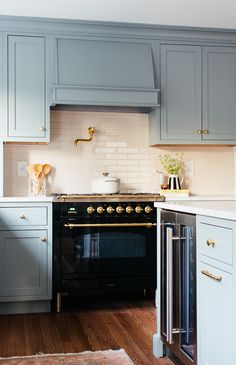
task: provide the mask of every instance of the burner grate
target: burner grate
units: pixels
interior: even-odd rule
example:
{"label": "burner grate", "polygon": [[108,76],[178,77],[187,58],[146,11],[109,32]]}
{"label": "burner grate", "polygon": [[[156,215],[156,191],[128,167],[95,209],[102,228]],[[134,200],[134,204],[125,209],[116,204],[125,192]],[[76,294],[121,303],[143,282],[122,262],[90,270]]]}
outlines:
{"label": "burner grate", "polygon": [[57,194],[55,193],[51,195],[54,196],[57,201],[74,201],[82,199],[98,199],[102,200],[111,199],[128,199],[137,200],[137,201],[141,199],[150,199],[154,201],[163,201],[165,200],[164,196],[163,196],[158,193],[128,193],[106,194],[92,194],[88,193],[82,194],[75,194],[77,193],[71,194]]}

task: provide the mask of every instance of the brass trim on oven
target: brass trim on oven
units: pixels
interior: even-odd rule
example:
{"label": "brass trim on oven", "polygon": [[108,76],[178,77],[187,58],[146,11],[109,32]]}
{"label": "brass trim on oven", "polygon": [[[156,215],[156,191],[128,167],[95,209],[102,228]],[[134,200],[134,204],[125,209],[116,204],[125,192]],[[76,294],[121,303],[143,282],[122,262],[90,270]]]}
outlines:
{"label": "brass trim on oven", "polygon": [[64,226],[65,227],[72,229],[72,228],[83,227],[87,227],[91,228],[96,227],[143,227],[150,228],[157,225],[158,224],[154,223],[147,222],[145,223],[95,223],[83,224],[65,223]]}

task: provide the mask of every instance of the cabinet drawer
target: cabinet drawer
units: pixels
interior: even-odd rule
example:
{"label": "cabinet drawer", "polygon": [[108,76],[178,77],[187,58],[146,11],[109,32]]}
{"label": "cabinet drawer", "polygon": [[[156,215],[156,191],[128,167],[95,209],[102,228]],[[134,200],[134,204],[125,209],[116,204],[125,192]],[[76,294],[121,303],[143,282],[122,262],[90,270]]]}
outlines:
{"label": "cabinet drawer", "polygon": [[42,226],[47,225],[48,221],[47,207],[29,207],[23,206],[21,207],[1,207],[0,210],[0,228],[2,227],[15,226]]}
{"label": "cabinet drawer", "polygon": [[232,222],[223,220],[220,220],[220,226],[212,218],[212,222],[204,222],[200,221],[198,225],[198,248],[201,255],[204,255],[229,265],[233,265],[233,241],[234,227]]}

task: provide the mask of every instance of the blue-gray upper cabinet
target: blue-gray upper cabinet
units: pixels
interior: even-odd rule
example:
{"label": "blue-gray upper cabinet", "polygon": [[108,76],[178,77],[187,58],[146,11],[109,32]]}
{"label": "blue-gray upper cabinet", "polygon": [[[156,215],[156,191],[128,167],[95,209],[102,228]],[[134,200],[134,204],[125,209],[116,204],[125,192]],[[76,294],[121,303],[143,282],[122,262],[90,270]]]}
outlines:
{"label": "blue-gray upper cabinet", "polygon": [[52,104],[69,104],[86,105],[119,106],[154,107],[158,107],[158,91],[156,87],[156,83],[153,64],[153,51],[151,42],[141,42],[130,40],[120,40],[116,38],[108,39],[98,38],[91,38],[81,39],[55,38],[55,69],[53,91]]}
{"label": "blue-gray upper cabinet", "polygon": [[150,114],[150,144],[235,144],[236,140],[236,48],[232,47],[177,45],[161,45],[161,106],[160,111],[156,110]]}
{"label": "blue-gray upper cabinet", "polygon": [[203,47],[203,139],[207,141],[215,140],[228,141],[232,140],[236,141],[236,48],[230,47]]}
{"label": "blue-gray upper cabinet", "polygon": [[201,130],[201,48],[193,46],[169,45],[161,45],[161,88],[162,92],[161,97],[161,140],[174,140],[199,140],[198,130]]}
{"label": "blue-gray upper cabinet", "polygon": [[7,141],[45,142],[49,141],[49,111],[50,111],[48,99],[47,73],[46,48],[46,41],[44,37],[32,36],[8,35],[6,38],[6,73],[7,77],[5,81],[7,96],[6,116],[7,122],[6,132],[4,138]]}

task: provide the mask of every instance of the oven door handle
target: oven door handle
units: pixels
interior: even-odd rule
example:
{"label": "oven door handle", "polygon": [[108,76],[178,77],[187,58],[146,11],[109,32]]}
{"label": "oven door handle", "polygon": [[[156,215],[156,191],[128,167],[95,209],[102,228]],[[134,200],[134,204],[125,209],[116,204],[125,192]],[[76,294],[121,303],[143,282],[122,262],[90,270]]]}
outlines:
{"label": "oven door handle", "polygon": [[95,227],[144,227],[149,228],[154,227],[158,224],[149,222],[145,222],[143,223],[92,223],[86,224],[68,223],[64,223],[64,227],[72,229],[74,228],[85,227],[91,228]]}

